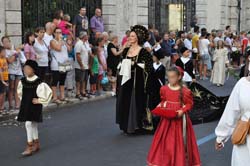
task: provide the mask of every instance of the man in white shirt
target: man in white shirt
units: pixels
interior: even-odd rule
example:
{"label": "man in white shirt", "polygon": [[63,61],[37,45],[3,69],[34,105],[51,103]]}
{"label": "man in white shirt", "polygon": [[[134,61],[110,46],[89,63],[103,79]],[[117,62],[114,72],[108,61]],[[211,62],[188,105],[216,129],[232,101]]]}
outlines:
{"label": "man in white shirt", "polygon": [[79,38],[81,40],[78,40],[75,46],[75,66],[76,92],[76,98],[81,99],[79,100],[86,99],[87,99],[86,88],[87,83],[88,79],[89,67],[89,59],[90,49],[88,45],[88,36],[87,32],[83,31],[81,33],[80,31]]}
{"label": "man in white shirt", "polygon": [[188,47],[188,49],[190,52],[190,56],[189,56],[191,59],[192,55],[192,41],[193,35],[191,32],[187,34],[187,38],[184,40],[184,44],[187,49]]}
{"label": "man in white shirt", "polygon": [[214,43],[216,48],[217,46],[218,41],[223,41],[223,39],[222,35],[223,35],[222,31],[218,31],[216,37],[214,39]]}
{"label": "man in white shirt", "polygon": [[47,23],[46,23],[45,27],[46,31],[44,35],[43,41],[45,42],[47,48],[49,48],[50,44],[50,42],[53,38],[53,34],[55,27],[56,27],[54,23],[50,22],[49,22]]}
{"label": "man in white shirt", "polygon": [[227,32],[226,34],[225,32],[226,37],[225,42],[225,47],[227,47],[229,54],[231,53],[232,45],[231,33]]}

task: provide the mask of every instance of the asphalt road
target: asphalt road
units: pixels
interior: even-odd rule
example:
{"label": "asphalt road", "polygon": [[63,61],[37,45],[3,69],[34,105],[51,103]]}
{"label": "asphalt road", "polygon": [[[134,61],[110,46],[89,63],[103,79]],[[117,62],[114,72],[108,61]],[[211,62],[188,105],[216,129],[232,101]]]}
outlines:
{"label": "asphalt road", "polygon": [[[40,137],[42,149],[39,153],[27,158],[23,158],[20,154],[24,150],[26,139],[25,130],[23,124],[19,124],[12,120],[0,123],[0,165],[3,166],[74,166],[145,166],[147,153],[152,140],[152,135],[129,136],[123,135],[115,123],[115,99],[112,98],[104,100],[80,105],[77,105],[47,113],[44,116],[44,122],[40,126]],[[214,149],[214,139],[213,139],[199,146],[203,166],[230,166],[231,149],[232,147],[229,142],[223,151],[217,153]],[[216,125],[219,122],[213,122],[211,123],[203,124],[194,126],[198,140],[212,134]]]}

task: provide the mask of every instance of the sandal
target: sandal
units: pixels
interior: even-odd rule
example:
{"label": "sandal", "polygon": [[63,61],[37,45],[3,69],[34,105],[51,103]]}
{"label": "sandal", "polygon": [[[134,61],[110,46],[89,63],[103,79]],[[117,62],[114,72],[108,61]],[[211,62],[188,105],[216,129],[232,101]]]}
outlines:
{"label": "sandal", "polygon": [[81,93],[81,96],[85,98],[89,98],[90,96],[86,93]]}
{"label": "sandal", "polygon": [[62,104],[61,100],[57,99],[56,99],[55,99],[51,102],[57,104],[59,104],[57,105]]}
{"label": "sandal", "polygon": [[7,113],[6,109],[0,109],[0,114],[3,115],[8,115],[8,111]]}
{"label": "sandal", "polygon": [[80,100],[83,100],[82,96],[79,94],[75,96],[77,97],[76,98]]}
{"label": "sandal", "polygon": [[68,103],[70,101],[68,99],[64,98],[59,100],[64,104]]}

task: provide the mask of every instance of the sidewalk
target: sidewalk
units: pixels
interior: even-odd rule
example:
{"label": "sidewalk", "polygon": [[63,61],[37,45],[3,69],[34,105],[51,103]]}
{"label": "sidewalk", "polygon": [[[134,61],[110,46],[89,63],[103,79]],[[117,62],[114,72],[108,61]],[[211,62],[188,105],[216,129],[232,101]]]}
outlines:
{"label": "sidewalk", "polygon": [[[112,92],[108,91],[107,91],[102,94],[98,96],[96,96],[92,98],[90,98],[86,100],[81,100],[74,98],[70,98],[70,101],[68,103],[64,104],[58,105],[54,103],[50,103],[48,106],[44,107],[44,109],[43,111],[47,112],[55,110],[55,109],[69,107],[73,105],[86,103],[91,102],[92,102],[105,99],[108,98],[113,97],[113,96]],[[0,115],[0,122],[3,121],[13,118],[15,118],[17,115],[19,111],[20,110],[14,110],[16,111],[11,111],[11,112],[5,115]],[[7,102],[6,105],[8,105]]]}

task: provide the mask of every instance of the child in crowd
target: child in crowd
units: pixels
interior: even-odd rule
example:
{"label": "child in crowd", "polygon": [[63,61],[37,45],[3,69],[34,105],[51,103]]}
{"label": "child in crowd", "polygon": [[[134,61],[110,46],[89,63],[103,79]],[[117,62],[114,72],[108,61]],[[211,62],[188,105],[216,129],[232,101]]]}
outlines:
{"label": "child in crowd", "polygon": [[115,96],[116,92],[116,84],[117,78],[113,76],[112,71],[111,69],[108,69],[108,74],[107,72],[108,76],[108,78],[110,85],[111,83],[112,91],[112,96]]}
{"label": "child in crowd", "polygon": [[[152,83],[152,89],[154,89],[151,93],[150,98],[151,104],[149,108],[152,110],[153,109],[159,104],[161,100],[160,97],[160,88],[165,85],[166,81],[165,77],[166,75],[166,69],[160,61],[160,60],[164,58],[164,52],[163,47],[162,49],[160,45],[159,47],[156,47],[153,52],[153,64]],[[160,121],[160,117],[159,116],[155,116],[154,118],[153,116],[153,125],[155,131]]]}
{"label": "child in crowd", "polygon": [[191,83],[196,81],[195,74],[194,76],[193,69],[193,63],[191,59],[190,58],[190,52],[188,48],[184,47],[182,47],[181,49],[180,47],[180,52],[182,55],[178,60],[177,58],[175,65],[181,67],[184,71],[184,75],[182,81],[189,87]]}
{"label": "child in crowd", "polygon": [[169,83],[168,85],[164,86],[160,89],[161,101],[160,103],[152,112],[154,115],[161,116],[161,120],[159,124],[155,133],[153,141],[147,158],[147,162],[148,166],[200,166],[201,164],[198,148],[196,141],[195,134],[192,125],[192,123],[188,116],[188,111],[190,111],[193,105],[193,100],[192,93],[189,89],[182,85],[182,78],[185,72],[179,67],[174,67],[169,69],[167,74]]}
{"label": "child in crowd", "polygon": [[[69,98],[73,98],[75,96],[74,92],[75,86],[74,88],[75,82],[75,71],[73,68],[67,72],[65,83],[65,87],[67,90],[67,97]],[[69,61],[72,67],[73,65],[74,67],[75,57],[74,45],[73,42],[74,42],[72,36],[67,36],[67,39],[65,44],[67,45],[68,49],[68,53]]]}
{"label": "child in crowd", "polygon": [[67,36],[69,35],[73,37],[72,28],[72,24],[70,22],[70,16],[67,14],[66,13],[63,17],[63,21],[62,19],[58,25],[58,26],[62,31],[63,39],[66,40],[67,40]]}
{"label": "child in crowd", "polygon": [[98,83],[98,90],[100,94],[102,93],[103,89],[101,82],[105,73],[106,71],[107,73],[107,63],[104,50],[104,42],[105,42],[103,38],[101,37],[97,39],[98,52],[99,68]]}
{"label": "child in crowd", "polygon": [[24,71],[25,77],[21,79],[21,80],[18,85],[18,89],[17,90],[18,96],[21,100],[21,104],[20,109],[17,120],[21,122],[25,122],[25,126],[27,134],[27,146],[25,150],[22,154],[24,156],[29,156],[36,152],[40,151],[40,146],[38,134],[38,122],[42,122],[42,113],[43,105],[46,106],[50,101],[52,97],[52,91],[49,86],[45,83],[43,83],[41,79],[35,74],[38,70],[38,66],[37,62],[31,60],[27,60],[24,66]]}
{"label": "child in crowd", "polygon": [[[23,64],[24,64],[26,60],[25,56],[22,52],[21,50],[23,47],[24,46],[20,46],[19,48],[14,49],[14,47],[11,42],[9,37],[8,36],[4,36],[1,40],[4,48],[5,48],[5,52],[8,64],[9,82],[8,92],[9,110],[7,111],[11,112],[17,110],[19,110],[20,105],[20,101],[17,94],[17,87],[18,83],[23,76],[22,65]],[[15,106],[13,106],[13,98],[15,102]]]}
{"label": "child in crowd", "polygon": [[214,65],[211,77],[211,82],[219,87],[219,86],[223,86],[225,82],[226,72],[226,65],[229,65],[228,55],[228,51],[225,47],[224,49],[224,45],[223,41],[218,41],[217,48],[215,51],[213,58],[214,64]]}
{"label": "child in crowd", "polygon": [[0,114],[2,114],[6,113],[5,110],[4,106],[5,100],[6,92],[8,85],[8,65],[5,53],[5,51],[4,47],[0,46]]}
{"label": "child in crowd", "polygon": [[153,109],[159,104],[160,100],[160,88],[165,85],[166,79],[165,80],[166,71],[165,66],[164,68],[163,64],[159,61],[164,58],[164,50],[161,48],[157,48],[159,49],[154,49],[153,54],[153,62],[154,60],[153,67],[154,69],[152,75],[152,84],[154,91],[152,91],[151,100],[152,105],[151,109]]}
{"label": "child in crowd", "polygon": [[98,48],[96,47],[95,46],[92,50],[92,55],[90,59],[90,82],[91,88],[90,86],[91,90],[90,91],[91,95],[96,95],[97,89],[97,82],[99,70],[98,54]]}

